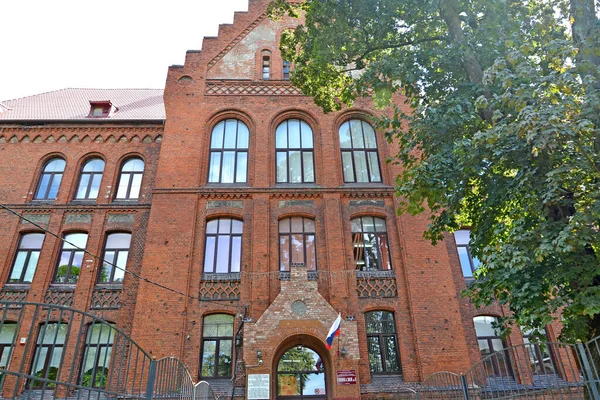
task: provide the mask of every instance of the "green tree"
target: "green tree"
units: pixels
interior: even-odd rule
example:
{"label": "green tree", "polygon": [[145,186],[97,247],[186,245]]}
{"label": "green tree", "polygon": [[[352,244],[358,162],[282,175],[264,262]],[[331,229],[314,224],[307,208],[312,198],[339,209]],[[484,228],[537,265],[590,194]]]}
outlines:
{"label": "green tree", "polygon": [[[600,30],[594,0],[308,0],[300,4],[277,0],[272,2],[270,12],[275,18],[286,13],[304,18],[304,24],[284,34],[280,45],[284,59],[294,61],[292,82],[326,111],[339,110],[360,97],[371,96],[378,107],[389,107],[375,120],[390,140],[396,141],[401,149],[391,162],[401,163],[403,169],[396,182],[402,204],[398,212],[416,214],[429,210],[431,217],[425,236],[434,243],[443,238],[443,234],[463,226],[472,226],[472,251],[483,263],[467,293],[477,306],[497,301],[508,306],[513,313],[501,322],[539,329],[561,314],[565,324],[565,338],[589,338],[600,333],[600,147],[599,122]],[[413,112],[404,114],[399,103],[402,94]]]}

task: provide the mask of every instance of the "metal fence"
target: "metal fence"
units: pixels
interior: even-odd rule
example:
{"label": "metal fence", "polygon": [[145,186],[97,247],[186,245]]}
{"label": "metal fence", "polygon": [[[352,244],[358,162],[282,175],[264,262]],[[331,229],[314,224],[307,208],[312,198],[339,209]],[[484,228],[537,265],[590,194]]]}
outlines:
{"label": "metal fence", "polygon": [[93,315],[66,307],[37,303],[13,302],[0,302],[0,391],[2,398],[25,399],[67,398],[72,399],[101,399],[116,398],[139,399],[214,399],[214,393],[203,385],[195,385],[186,367],[178,360],[173,357],[155,360],[127,335],[113,324]]}
{"label": "metal fence", "polygon": [[589,342],[574,344],[540,342],[506,348],[487,356],[465,373],[461,375],[449,372],[441,372],[431,375],[423,383],[417,394],[418,399],[479,400],[488,399],[583,399],[600,400],[600,337]]}

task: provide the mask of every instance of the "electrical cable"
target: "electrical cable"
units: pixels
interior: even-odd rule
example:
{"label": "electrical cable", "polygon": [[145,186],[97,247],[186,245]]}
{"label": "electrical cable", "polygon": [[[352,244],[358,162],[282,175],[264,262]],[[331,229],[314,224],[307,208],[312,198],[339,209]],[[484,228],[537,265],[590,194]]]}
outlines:
{"label": "electrical cable", "polygon": [[153,281],[138,274],[116,265],[111,262],[106,261],[105,259],[75,245],[64,238],[53,232],[52,232],[27,218],[21,214],[3,204],[0,204],[0,208],[2,208],[13,214],[19,218],[31,224],[46,233],[57,238],[63,242],[68,244],[90,256],[100,261],[135,277],[145,282],[160,288],[186,297],[195,300],[197,300],[202,303],[212,303],[219,304],[220,306],[240,308],[246,308],[246,306],[239,305],[225,304],[221,301],[217,301],[205,299],[187,294],[159,283]]}

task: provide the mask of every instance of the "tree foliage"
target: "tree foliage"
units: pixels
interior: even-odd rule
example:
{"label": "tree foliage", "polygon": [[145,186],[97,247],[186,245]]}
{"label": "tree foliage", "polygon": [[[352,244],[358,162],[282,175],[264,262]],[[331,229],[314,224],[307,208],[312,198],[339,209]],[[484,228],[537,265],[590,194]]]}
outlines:
{"label": "tree foliage", "polygon": [[[598,128],[600,121],[600,30],[594,0],[308,0],[300,4],[277,0],[271,4],[272,15],[301,14],[305,23],[284,34],[280,45],[284,58],[295,63],[291,81],[327,112],[340,109],[362,96],[371,96],[379,107],[390,106],[377,120],[378,125],[401,149],[391,161],[403,165],[395,185],[402,202],[399,212],[415,214],[430,210],[430,223],[425,235],[435,243],[445,234],[466,225],[472,228],[472,251],[483,263],[466,292],[478,307],[498,301],[513,311],[503,322],[539,329],[561,314],[565,324],[564,336],[570,339],[600,335],[600,137]],[[401,112],[400,98],[409,103],[412,113]]]}

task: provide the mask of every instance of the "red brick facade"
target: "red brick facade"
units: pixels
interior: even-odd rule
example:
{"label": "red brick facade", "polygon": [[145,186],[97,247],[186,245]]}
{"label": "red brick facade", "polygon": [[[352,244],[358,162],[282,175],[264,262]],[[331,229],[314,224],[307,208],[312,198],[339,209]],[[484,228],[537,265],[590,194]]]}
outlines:
{"label": "red brick facade", "polygon": [[[133,234],[127,269],[183,294],[176,294],[128,275],[121,287],[103,287],[95,283],[100,261],[87,259],[67,305],[98,314],[116,323],[156,357],[173,355],[182,359],[195,377],[205,379],[202,370],[203,322],[206,315],[225,314],[234,316],[234,329],[241,339],[233,351],[236,387],[244,388],[249,374],[269,374],[271,399],[277,392],[276,368],[283,353],[296,345],[311,348],[319,354],[325,366],[326,398],[383,398],[440,370],[463,372],[480,358],[472,319],[474,315],[501,315],[501,308],[477,311],[459,295],[465,285],[452,236],[435,247],[422,237],[428,216],[396,216],[398,201],[394,196],[394,178],[401,167],[383,162],[397,150],[378,132],[376,141],[382,182],[345,183],[339,135],[340,125],[351,119],[364,120],[377,112],[369,101],[359,100],[352,109],[327,115],[283,79],[282,62],[277,46],[282,30],[294,26],[294,20],[272,21],[265,17],[266,0],[250,0],[248,12],[236,13],[233,25],[221,25],[218,37],[205,38],[201,52],[188,52],[184,66],[170,66],[164,94],[166,117],[164,125],[138,122],[26,124],[0,121],[0,202],[34,219],[54,233],[88,232],[87,251],[101,255],[107,232],[129,232]],[[277,184],[275,130],[286,119],[304,120],[313,131],[314,183]],[[212,131],[224,119],[241,120],[249,129],[246,183],[209,183]],[[242,221],[240,272],[227,275],[203,274],[207,239],[207,223],[220,217]],[[351,220],[368,215],[385,220],[392,270],[385,273],[356,271]],[[305,266],[292,266],[290,276],[280,273],[279,220],[300,216],[314,221],[317,271],[307,273]],[[401,369],[384,376],[370,373],[366,312],[385,311],[392,313]],[[61,243],[46,235],[35,276],[30,285],[5,284],[2,290],[2,300],[42,301],[54,298],[52,279]],[[7,283],[20,235],[37,229],[0,210],[0,280]],[[143,159],[146,166],[138,202],[114,201],[120,165],[133,154]],[[73,201],[82,163],[94,155],[106,162],[99,198],[93,202]],[[57,198],[49,203],[33,199],[45,161],[60,156],[67,164]],[[338,312],[343,316],[342,330],[331,351],[325,348],[325,337]],[[358,385],[340,385],[335,381],[337,370],[356,370]],[[118,296],[119,307],[93,307],[93,298],[100,296]],[[262,51],[270,50],[270,80],[262,80]],[[518,331],[511,338],[517,344],[522,340]],[[116,294],[94,293],[113,290]]]}

